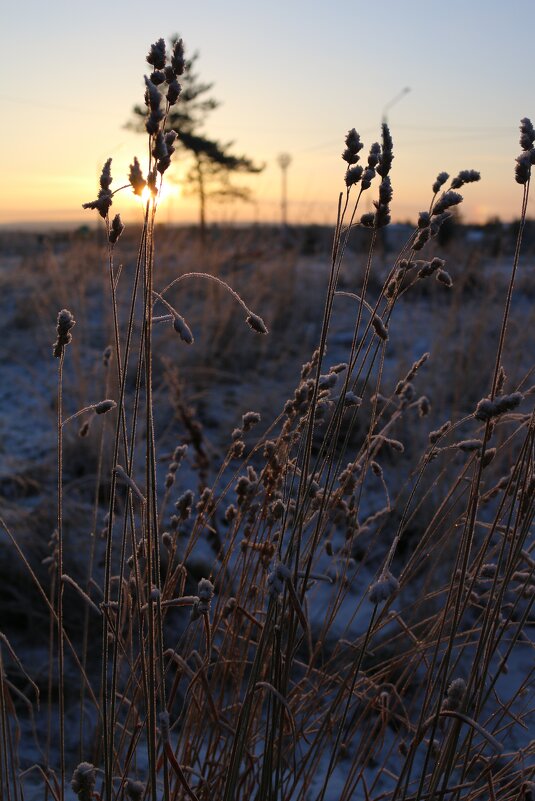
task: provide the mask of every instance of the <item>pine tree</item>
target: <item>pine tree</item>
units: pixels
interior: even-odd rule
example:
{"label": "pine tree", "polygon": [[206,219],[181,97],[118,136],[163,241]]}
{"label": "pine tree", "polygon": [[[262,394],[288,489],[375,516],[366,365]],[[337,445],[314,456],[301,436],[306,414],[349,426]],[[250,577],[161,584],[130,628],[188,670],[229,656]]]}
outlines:
{"label": "pine tree", "polygon": [[[212,111],[219,107],[220,102],[211,95],[213,84],[202,82],[194,69],[200,54],[196,51],[191,58],[186,60],[184,73],[181,79],[182,90],[177,104],[170,109],[165,126],[166,131],[175,130],[177,134],[177,141],[184,151],[190,155],[192,163],[185,177],[185,183],[192,193],[199,198],[199,225],[202,238],[206,238],[207,202],[209,198],[249,200],[251,192],[247,187],[235,185],[231,180],[234,173],[250,174],[259,173],[264,169],[264,165],[257,165],[249,158],[243,155],[237,156],[231,152],[233,142],[222,143],[207,136],[203,129],[207,118]],[[133,118],[126,126],[140,132],[145,132],[144,123],[146,115],[146,107],[137,105],[133,109]],[[175,36],[171,40],[172,48],[179,37]]]}

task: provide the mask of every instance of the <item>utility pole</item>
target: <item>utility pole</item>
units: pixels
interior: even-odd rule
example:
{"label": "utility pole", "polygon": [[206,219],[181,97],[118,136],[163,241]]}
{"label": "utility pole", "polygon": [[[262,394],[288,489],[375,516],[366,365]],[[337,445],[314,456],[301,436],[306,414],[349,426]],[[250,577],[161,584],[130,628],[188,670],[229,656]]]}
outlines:
{"label": "utility pole", "polygon": [[280,166],[282,175],[281,196],[281,220],[282,226],[285,230],[287,227],[287,172],[293,158],[287,153],[281,153],[277,159],[278,165]]}

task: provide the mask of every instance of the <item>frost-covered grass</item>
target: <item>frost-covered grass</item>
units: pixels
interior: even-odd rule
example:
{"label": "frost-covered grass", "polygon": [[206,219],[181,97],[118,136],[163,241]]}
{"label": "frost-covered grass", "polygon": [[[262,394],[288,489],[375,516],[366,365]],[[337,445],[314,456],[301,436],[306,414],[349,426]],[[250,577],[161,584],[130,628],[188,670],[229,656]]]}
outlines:
{"label": "frost-covered grass", "polygon": [[[273,231],[221,232],[200,244],[193,233],[157,229],[158,189],[174,137],[158,137],[168,108],[149,80],[148,129],[153,157],[142,173],[134,163],[129,182],[140,193],[146,178],[155,191],[143,200],[144,225],[123,233],[109,206],[120,207],[106,162],[95,207],[104,222],[99,241],[77,237],[3,264],[5,371],[0,394],[4,416],[2,587],[0,795],[7,799],[199,799],[276,801],[460,798],[531,799],[533,771],[534,434],[531,281],[518,274],[523,223],[511,258],[474,264],[463,239],[442,254],[435,238],[474,171],[438,177],[417,226],[394,256],[378,246],[390,217],[392,142],[387,126],[360,169],[361,140],[353,129],[346,137],[345,178],[330,252],[306,256]],[[525,220],[534,132],[524,119],[517,179],[523,188]],[[374,192],[376,212],[360,216],[361,193]],[[157,72],[166,60],[159,42],[149,54]],[[168,79],[181,72],[181,52],[178,44]]]}

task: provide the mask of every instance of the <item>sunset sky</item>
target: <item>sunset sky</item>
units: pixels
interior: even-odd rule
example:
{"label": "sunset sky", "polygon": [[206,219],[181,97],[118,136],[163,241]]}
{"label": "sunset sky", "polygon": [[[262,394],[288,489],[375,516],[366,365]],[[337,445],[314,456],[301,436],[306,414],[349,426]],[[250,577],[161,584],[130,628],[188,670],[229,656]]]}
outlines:
{"label": "sunset sky", "polygon": [[[482,223],[495,214],[507,221],[519,215],[521,192],[513,177],[514,160],[519,151],[518,122],[525,115],[535,120],[534,42],[535,4],[530,0],[447,0],[383,0],[379,2],[292,0],[259,3],[254,0],[127,2],[68,2],[64,0],[9,2],[3,8],[1,31],[2,90],[1,166],[5,188],[0,197],[0,223],[95,222],[95,212],[82,212],[81,203],[94,198],[101,164],[112,155],[115,186],[122,184],[133,156],[146,153],[144,136],[124,130],[133,104],[142,102],[145,56],[152,41],[179,32],[189,53],[198,49],[200,78],[214,83],[213,95],[223,103],[210,117],[205,129],[211,137],[235,142],[235,150],[267,165],[262,174],[249,180],[254,191],[255,203],[209,207],[209,219],[227,221],[278,220],[281,178],[276,155],[287,151],[293,159],[289,172],[289,211],[290,221],[332,223],[344,172],[340,155],[346,130],[356,126],[367,148],[378,136],[384,107],[406,87],[412,90],[391,108],[388,117],[395,145],[393,218],[407,220],[429,204],[431,183],[440,170],[480,169],[481,184],[465,187],[464,219]],[[195,202],[175,188],[162,215],[168,221],[185,222],[195,218]],[[127,191],[113,205],[127,218],[138,213]],[[177,175],[186,168],[183,158],[176,162]]]}

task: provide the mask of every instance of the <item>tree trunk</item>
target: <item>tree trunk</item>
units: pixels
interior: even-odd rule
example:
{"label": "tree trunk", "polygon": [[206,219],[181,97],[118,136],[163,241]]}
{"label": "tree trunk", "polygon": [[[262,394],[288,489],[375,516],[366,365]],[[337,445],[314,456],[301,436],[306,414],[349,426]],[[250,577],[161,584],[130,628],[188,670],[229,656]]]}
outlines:
{"label": "tree trunk", "polygon": [[197,157],[196,162],[198,186],[199,198],[199,226],[201,242],[204,244],[206,240],[206,196],[202,163],[201,159]]}

